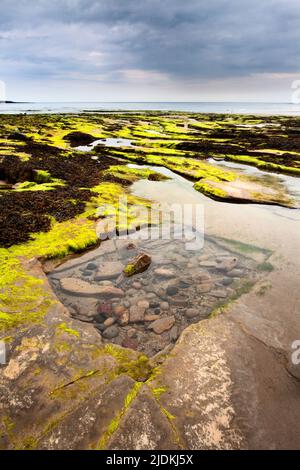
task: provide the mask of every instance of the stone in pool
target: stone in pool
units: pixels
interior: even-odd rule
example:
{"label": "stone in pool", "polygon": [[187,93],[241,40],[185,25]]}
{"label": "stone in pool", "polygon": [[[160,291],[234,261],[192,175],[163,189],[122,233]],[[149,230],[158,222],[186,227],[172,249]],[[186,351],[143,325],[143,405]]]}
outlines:
{"label": "stone in pool", "polygon": [[64,278],[60,280],[60,283],[62,290],[70,294],[74,295],[92,297],[120,297],[124,296],[124,290],[111,286],[98,286],[76,278]]}
{"label": "stone in pool", "polygon": [[119,328],[117,326],[113,325],[113,326],[108,327],[102,334],[105,339],[112,339],[118,336],[119,332]]}
{"label": "stone in pool", "polygon": [[190,308],[186,310],[185,315],[188,318],[193,318],[199,315],[199,313],[200,313],[198,309],[192,308]]}
{"label": "stone in pool", "polygon": [[149,329],[151,329],[157,334],[161,334],[166,331],[170,330],[174,325],[175,321],[175,317],[173,316],[169,316],[171,317],[162,318],[155,321],[149,325]]}
{"label": "stone in pool", "polygon": [[124,274],[128,277],[141,273],[147,270],[151,263],[151,257],[145,253],[140,253],[140,254],[131,260],[124,269]]}
{"label": "stone in pool", "polygon": [[86,266],[86,270],[91,271],[96,270],[97,268],[97,264],[92,262],[91,262]]}
{"label": "stone in pool", "polygon": [[166,290],[167,295],[172,296],[176,295],[178,292],[178,291],[177,287],[173,286],[168,286]]}
{"label": "stone in pool", "polygon": [[165,268],[159,268],[155,269],[154,273],[160,277],[162,277],[168,279],[174,278],[176,275],[173,270]]}
{"label": "stone in pool", "polygon": [[130,309],[130,322],[133,323],[137,323],[142,322],[144,321],[145,313],[146,309],[149,308],[149,303],[146,301],[141,301],[136,304],[138,305],[133,305]]}
{"label": "stone in pool", "polygon": [[96,281],[111,279],[118,277],[122,272],[124,268],[124,266],[121,262],[117,261],[113,261],[109,262],[101,263],[98,268],[95,278]]}
{"label": "stone in pool", "polygon": [[238,260],[234,257],[229,257],[231,258],[225,258],[218,263],[216,267],[216,269],[220,271],[229,272],[234,269],[236,265]]}

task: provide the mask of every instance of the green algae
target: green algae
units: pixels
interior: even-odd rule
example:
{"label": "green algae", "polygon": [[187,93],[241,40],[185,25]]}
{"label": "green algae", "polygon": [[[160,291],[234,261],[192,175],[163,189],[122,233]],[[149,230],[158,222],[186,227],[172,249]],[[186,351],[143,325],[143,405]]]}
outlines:
{"label": "green algae", "polygon": [[274,270],[274,266],[270,263],[266,261],[264,262],[259,264],[257,267],[258,270],[264,272],[272,272]]}
{"label": "green algae", "polygon": [[117,366],[114,373],[117,376],[124,374],[129,376],[133,379],[138,382],[144,382],[148,379],[152,372],[152,369],[150,364],[149,359],[146,355],[142,354],[132,354],[132,351],[114,346],[113,344],[107,344],[104,349],[104,353],[109,355],[115,358],[117,362]]}
{"label": "green algae", "polygon": [[70,335],[74,336],[78,338],[80,337],[80,333],[76,330],[72,328],[71,328],[64,322],[58,325],[57,324],[57,329]]}
{"label": "green algae", "polygon": [[202,181],[200,180],[199,182],[195,183],[194,188],[198,191],[210,197],[218,199],[228,199],[228,194],[225,190],[218,188],[217,188],[211,184],[208,180]]}
{"label": "green algae", "polygon": [[130,168],[124,165],[116,165],[109,168],[109,169],[104,171],[103,174],[106,177],[110,177],[121,182],[126,182],[131,184],[141,179],[147,179],[164,180],[169,179],[161,174],[152,170],[139,168]]}
{"label": "green algae", "polygon": [[133,401],[137,396],[143,384],[140,382],[136,382],[130,391],[127,395],[124,400],[124,404],[121,410],[114,417],[109,424],[107,429],[102,436],[99,441],[96,447],[99,450],[103,450],[106,448],[109,441],[113,435],[117,430],[120,424],[121,420],[128,410],[131,405]]}
{"label": "green algae", "polygon": [[49,308],[54,302],[48,293],[44,290],[44,281],[35,277],[28,272],[21,263],[20,259],[11,254],[8,250],[0,249],[0,333],[22,325],[28,326],[33,323],[39,322],[44,316]]}

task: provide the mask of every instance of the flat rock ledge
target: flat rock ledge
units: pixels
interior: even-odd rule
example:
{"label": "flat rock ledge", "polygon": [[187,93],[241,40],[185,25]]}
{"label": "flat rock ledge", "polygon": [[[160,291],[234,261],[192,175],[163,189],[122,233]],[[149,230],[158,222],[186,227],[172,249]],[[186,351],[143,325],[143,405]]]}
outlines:
{"label": "flat rock ledge", "polygon": [[53,299],[42,320],[10,332],[10,338],[6,338],[7,352],[7,364],[0,367],[0,449],[100,449],[123,450],[144,449],[153,450],[176,449],[291,449],[300,447],[300,374],[289,363],[291,338],[300,337],[299,323],[289,321],[295,318],[295,310],[286,308],[283,315],[282,303],[288,306],[287,285],[294,281],[299,303],[299,272],[292,278],[286,270],[279,278],[272,272],[268,278],[272,285],[269,291],[272,301],[272,308],[268,308],[264,296],[258,297],[252,293],[246,294],[228,308],[226,313],[190,326],[184,331],[171,352],[165,351],[150,360],[135,351],[110,344],[104,345],[93,326],[71,319],[67,311],[54,295],[38,262],[31,263],[29,271],[43,281],[45,293]]}

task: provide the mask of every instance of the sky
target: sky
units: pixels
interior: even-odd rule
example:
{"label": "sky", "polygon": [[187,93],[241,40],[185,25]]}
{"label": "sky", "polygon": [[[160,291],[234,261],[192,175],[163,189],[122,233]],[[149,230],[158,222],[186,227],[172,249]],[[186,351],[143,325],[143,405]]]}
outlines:
{"label": "sky", "polygon": [[293,81],[300,80],[300,0],[50,0],[0,0],[0,81],[6,82],[6,99],[33,101],[256,101],[291,102]]}

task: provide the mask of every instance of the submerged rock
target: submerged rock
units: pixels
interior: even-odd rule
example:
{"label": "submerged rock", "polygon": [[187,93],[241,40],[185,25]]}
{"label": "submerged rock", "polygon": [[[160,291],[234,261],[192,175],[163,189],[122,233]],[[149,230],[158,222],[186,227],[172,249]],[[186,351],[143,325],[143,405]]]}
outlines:
{"label": "submerged rock", "polygon": [[102,334],[105,339],[112,339],[118,336],[119,332],[119,328],[115,325],[114,325],[105,329],[105,330]]}
{"label": "submerged rock", "polygon": [[234,257],[229,257],[231,258],[226,258],[222,260],[216,265],[216,269],[220,271],[223,271],[228,272],[232,270],[233,270],[236,265],[238,260]]}
{"label": "submerged rock", "polygon": [[120,297],[124,296],[124,290],[111,286],[98,286],[87,282],[77,278],[64,278],[60,280],[60,283],[62,290],[73,295],[83,296],[110,297],[108,296]]}
{"label": "submerged rock", "polygon": [[118,317],[118,322],[120,326],[124,326],[128,325],[130,317],[129,315],[129,311],[127,310],[125,310],[123,314]]}
{"label": "submerged rock", "polygon": [[137,323],[144,322],[145,313],[146,309],[145,305],[144,305],[140,303],[130,307],[130,318],[129,318],[131,323]]}
{"label": "submerged rock", "polygon": [[217,298],[226,298],[228,296],[228,292],[225,290],[215,290],[210,292],[210,295]]}
{"label": "submerged rock", "polygon": [[109,318],[108,319],[104,321],[104,326],[107,328],[111,326],[115,323],[116,319],[111,317]]}
{"label": "submerged rock", "polygon": [[174,271],[170,269],[164,268],[158,268],[154,271],[157,276],[162,277],[168,279],[174,278],[176,275]]}
{"label": "submerged rock", "polygon": [[193,318],[198,316],[200,312],[199,311],[198,309],[194,308],[190,308],[185,311],[185,316],[188,318]]}
{"label": "submerged rock", "polygon": [[145,253],[141,253],[130,261],[124,269],[124,274],[128,277],[132,276],[133,275],[141,273],[147,270],[151,263],[151,257]]}
{"label": "submerged rock", "polygon": [[124,268],[124,265],[119,261],[113,261],[109,262],[101,263],[98,268],[95,278],[96,281],[111,279],[118,277],[122,272]]}
{"label": "submerged rock", "polygon": [[139,344],[137,340],[127,337],[122,341],[122,346],[125,348],[134,349],[132,350],[137,350]]}
{"label": "submerged rock", "polygon": [[161,334],[166,331],[170,330],[173,326],[175,322],[175,317],[173,316],[169,316],[171,317],[162,318],[155,321],[151,324],[149,325],[149,329],[151,329],[157,334]]}
{"label": "submerged rock", "polygon": [[111,302],[101,302],[98,306],[97,310],[100,315],[103,315],[107,317],[111,315],[112,313],[112,306]]}
{"label": "submerged rock", "polygon": [[166,290],[167,295],[172,296],[176,295],[178,292],[178,288],[174,286],[168,286]]}

